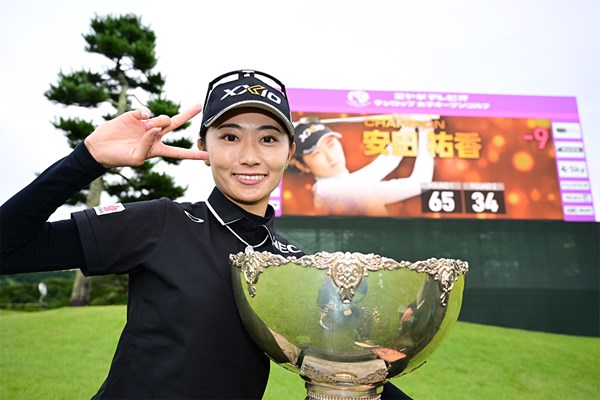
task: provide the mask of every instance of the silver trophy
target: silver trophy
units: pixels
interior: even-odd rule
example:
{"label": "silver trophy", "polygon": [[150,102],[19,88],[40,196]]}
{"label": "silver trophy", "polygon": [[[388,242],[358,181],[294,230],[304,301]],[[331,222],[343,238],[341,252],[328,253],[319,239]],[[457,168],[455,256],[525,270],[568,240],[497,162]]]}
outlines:
{"label": "silver trophy", "polygon": [[323,252],[299,258],[285,257],[267,252],[255,252],[249,247],[246,252],[230,255],[235,299],[243,322],[251,337],[274,362],[298,374],[306,381],[307,399],[323,400],[350,399],[379,399],[384,385],[389,379],[406,374],[421,366],[447,335],[459,316],[465,277],[469,267],[466,262],[450,259],[431,259],[415,262],[399,261],[372,254],[340,252],[331,253]]}

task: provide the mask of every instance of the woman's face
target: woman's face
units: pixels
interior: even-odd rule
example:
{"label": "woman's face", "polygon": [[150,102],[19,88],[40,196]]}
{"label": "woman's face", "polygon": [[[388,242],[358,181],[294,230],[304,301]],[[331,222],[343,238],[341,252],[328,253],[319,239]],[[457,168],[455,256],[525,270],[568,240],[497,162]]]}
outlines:
{"label": "woman's face", "polygon": [[326,136],[319,141],[315,149],[312,153],[303,156],[303,161],[306,166],[315,177],[323,178],[335,176],[348,172],[346,165],[345,153],[339,140],[334,136]]}
{"label": "woman's face", "polygon": [[280,182],[284,171],[294,151],[295,145],[290,147],[289,137],[279,121],[266,112],[256,109],[241,109],[227,113],[208,128],[206,135],[206,150],[209,154],[209,159],[214,180],[217,187],[227,198],[247,211],[254,214],[264,216],[266,211],[270,194]]}

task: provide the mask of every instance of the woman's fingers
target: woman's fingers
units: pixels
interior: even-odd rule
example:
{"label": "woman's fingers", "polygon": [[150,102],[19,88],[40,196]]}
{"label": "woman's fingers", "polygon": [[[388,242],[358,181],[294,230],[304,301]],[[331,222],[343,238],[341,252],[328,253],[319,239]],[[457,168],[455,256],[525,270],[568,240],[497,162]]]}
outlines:
{"label": "woman's fingers", "polygon": [[193,106],[186,109],[182,112],[178,114],[171,118],[172,122],[175,127],[179,127],[199,113],[202,109],[202,105],[197,104]]}
{"label": "woman's fingers", "polygon": [[179,159],[183,159],[204,160],[208,159],[208,153],[199,150],[189,149],[166,145],[160,141],[163,136],[184,124],[196,115],[202,110],[202,106],[197,104],[170,118],[166,116],[162,115],[151,119],[146,122],[146,126],[151,128],[158,127],[162,127],[162,129],[158,134],[154,135],[154,145],[156,146],[147,153],[147,157],[154,157],[158,156]]}
{"label": "woman's fingers", "polygon": [[195,105],[172,117],[162,115],[151,118],[150,109],[143,107],[126,113],[102,124],[90,135],[85,140],[85,144],[94,159],[107,168],[119,166],[139,166],[147,159],[158,156],[181,159],[208,159],[207,154],[198,150],[184,149],[164,145],[161,140],[162,136],[182,125],[200,112],[201,106]]}
{"label": "woman's fingers", "polygon": [[147,120],[151,117],[151,113],[149,109],[145,107],[140,107],[139,109],[130,111],[128,113],[132,115],[135,118],[139,120]]}
{"label": "woman's fingers", "polygon": [[146,108],[142,108],[130,112],[136,119],[143,120],[147,130],[157,127],[163,128],[163,134],[165,134],[176,129],[188,121],[200,112],[202,108],[201,104],[197,104],[172,117],[169,117],[165,115],[160,115],[150,119],[150,111]]}
{"label": "woman's fingers", "polygon": [[202,110],[202,107],[199,103],[193,106],[186,109],[180,113],[170,118],[170,125],[164,129],[168,132],[169,132],[179,127],[188,121],[196,115]]}
{"label": "woman's fingers", "polygon": [[[149,119],[145,122],[145,126],[147,130],[158,127],[158,128],[165,129],[169,128],[172,124],[172,119],[165,115],[162,115]],[[165,133],[167,132],[169,131],[165,131]]]}
{"label": "woman's fingers", "polygon": [[143,164],[146,159],[152,157],[151,153],[153,147],[156,143],[160,143],[160,136],[161,130],[160,126],[155,128],[152,128],[145,132],[141,138],[137,146],[133,150],[131,157],[131,165],[135,166]]}
{"label": "woman's fingers", "polygon": [[189,149],[172,146],[165,145],[162,143],[160,143],[160,147],[157,148],[157,156],[177,159],[206,160],[208,159],[208,154],[207,152],[194,149]]}
{"label": "woman's fingers", "polygon": [[134,150],[131,156],[131,158],[133,165],[140,165],[147,159],[155,157],[163,157],[179,159],[206,160],[209,157],[207,152],[194,149],[189,149],[173,146],[165,145],[161,139],[167,133],[159,127],[155,127],[148,130],[141,138],[139,144]]}

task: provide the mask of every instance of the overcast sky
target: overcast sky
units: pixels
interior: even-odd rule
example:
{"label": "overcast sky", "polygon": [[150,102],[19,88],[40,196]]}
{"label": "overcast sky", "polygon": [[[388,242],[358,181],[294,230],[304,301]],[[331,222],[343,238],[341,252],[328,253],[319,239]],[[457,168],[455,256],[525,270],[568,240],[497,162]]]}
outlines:
{"label": "overcast sky", "polygon": [[[600,139],[600,55],[598,49],[600,34],[600,2],[593,0],[512,0],[494,1],[460,0],[391,1],[387,0],[269,1],[85,1],[65,0],[43,1],[22,0],[1,2],[0,47],[0,110],[0,204],[5,201],[53,162],[70,152],[65,139],[50,123],[57,114],[71,115],[42,96],[60,72],[102,65],[102,57],[84,52],[83,34],[89,32],[90,19],[96,15],[135,13],[157,34],[158,71],[166,74],[166,96],[186,106],[203,101],[207,82],[218,74],[232,69],[252,68],[269,72],[278,77],[289,87],[303,88],[420,91],[523,95],[576,96],[578,104],[592,184],[597,220],[600,213]],[[190,186],[184,200],[196,201],[205,199],[213,185],[207,169],[201,162],[186,161],[171,171],[179,184]],[[200,118],[195,118],[189,134],[198,132]],[[68,216],[67,211],[55,213],[54,218]]]}

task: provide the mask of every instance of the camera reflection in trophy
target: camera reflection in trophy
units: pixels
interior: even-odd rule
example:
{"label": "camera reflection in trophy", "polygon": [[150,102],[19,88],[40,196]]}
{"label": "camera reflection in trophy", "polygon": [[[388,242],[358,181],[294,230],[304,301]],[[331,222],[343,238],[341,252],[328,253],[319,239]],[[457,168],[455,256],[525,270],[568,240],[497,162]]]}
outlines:
{"label": "camera reflection in trophy", "polygon": [[357,288],[352,302],[344,303],[339,297],[337,288],[331,277],[326,276],[318,295],[317,302],[321,309],[319,324],[324,330],[339,329],[345,329],[344,326],[352,326],[356,336],[357,341],[364,342],[368,342],[373,318],[378,318],[378,313],[374,310],[369,310],[360,306],[361,301],[365,298],[368,290],[368,284],[366,280],[361,281]]}

